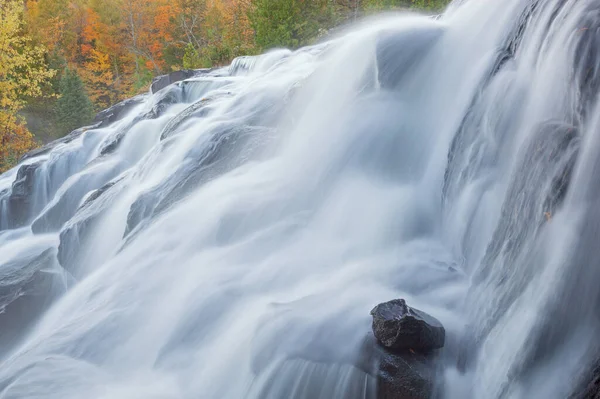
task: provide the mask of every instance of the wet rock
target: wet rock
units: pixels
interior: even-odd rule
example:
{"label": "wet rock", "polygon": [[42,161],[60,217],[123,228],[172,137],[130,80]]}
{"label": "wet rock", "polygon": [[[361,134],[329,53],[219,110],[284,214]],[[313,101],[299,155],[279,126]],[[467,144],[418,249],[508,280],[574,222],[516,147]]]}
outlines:
{"label": "wet rock", "polygon": [[44,155],[48,153],[53,149],[60,144],[66,144],[71,142],[76,139],[80,136],[86,131],[100,127],[101,123],[95,123],[94,125],[86,126],[75,130],[69,134],[57,140],[51,142],[43,146],[33,150],[25,154],[20,158],[19,162],[23,162],[25,160],[39,156]]}
{"label": "wet rock", "polygon": [[433,359],[422,354],[412,353],[395,353],[382,351],[379,365],[377,399],[424,399],[433,397],[435,389],[435,382],[436,368]]}
{"label": "wet rock", "polygon": [[88,206],[98,199],[100,197],[107,191],[115,185],[121,181],[122,181],[123,177],[122,177],[115,180],[109,182],[105,184],[100,188],[91,192],[85,199],[82,205],[81,204],[81,208],[84,208]]}
{"label": "wet rock", "polygon": [[182,89],[179,87],[173,87],[164,91],[159,95],[151,109],[134,118],[128,123],[121,127],[114,133],[105,139],[100,148],[100,156],[104,156],[112,154],[119,148],[126,136],[136,124],[144,120],[149,120],[159,118],[171,105],[179,103],[182,101]]}
{"label": "wet rock", "polygon": [[505,42],[502,46],[495,63],[491,74],[487,79],[489,84],[489,80],[499,72],[508,62],[514,58],[521,44],[525,31],[540,2],[536,0],[529,3],[520,16],[514,23],[509,35],[506,37]]}
{"label": "wet rock", "polygon": [[123,184],[118,184],[125,177],[120,177],[104,185],[104,186],[88,195],[73,217],[64,225],[60,233],[60,242],[57,257],[61,266],[75,277],[79,277],[82,273],[80,269],[82,259],[85,255],[85,251],[93,240],[94,229],[100,219],[107,211],[115,199],[120,193],[123,187]]}
{"label": "wet rock", "polygon": [[154,79],[151,85],[151,91],[153,94],[176,82],[180,81],[196,76],[197,72],[193,70],[181,70],[170,73],[166,75],[159,76]]}
{"label": "wet rock", "polygon": [[578,25],[582,27],[577,36],[578,41],[575,47],[575,53],[573,59],[573,72],[577,78],[576,83],[579,88],[579,98],[578,111],[584,116],[590,113],[595,105],[600,84],[600,5],[596,2],[590,2],[586,7],[586,11],[582,13],[582,18]]}
{"label": "wet rock", "polygon": [[32,164],[22,165],[19,169],[16,178],[12,185],[12,190],[8,200],[9,217],[8,224],[8,228],[17,228],[26,225],[31,217],[31,208],[32,206],[36,171],[43,162],[37,162]]}
{"label": "wet rock", "polygon": [[206,116],[211,111],[209,106],[213,100],[212,98],[203,98],[188,107],[175,117],[169,121],[163,130],[161,134],[160,140],[163,140],[172,136],[176,133],[178,128],[185,122],[191,118],[200,118]]}
{"label": "wet rock", "polygon": [[597,361],[593,367],[585,372],[580,376],[578,385],[567,399],[600,399],[600,361]]}
{"label": "wet rock", "polygon": [[105,126],[117,121],[123,118],[131,109],[140,104],[146,99],[147,95],[138,95],[138,96],[125,100],[107,109],[102,111],[97,114],[94,120],[95,123],[99,123],[101,126]]}
{"label": "wet rock", "polygon": [[121,169],[115,164],[108,164],[108,167],[101,169],[92,163],[87,171],[85,170],[73,177],[66,183],[61,188],[50,203],[46,206],[39,216],[32,222],[31,229],[34,234],[40,234],[59,231],[66,222],[74,215],[82,201],[89,193],[95,193],[117,175]]}
{"label": "wet rock", "polygon": [[197,150],[190,152],[179,168],[172,177],[149,191],[144,193],[132,204],[127,220],[127,225],[124,236],[127,236],[145,220],[151,220],[184,198],[196,188],[241,165],[253,157],[270,139],[271,129],[248,126],[237,127],[226,124],[216,127],[210,140]]}
{"label": "wet rock", "polygon": [[369,334],[364,341],[361,351],[361,358],[357,366],[375,378],[377,387],[375,398],[380,399],[428,399],[434,397],[438,389],[437,378],[439,368],[437,362],[437,355],[435,351],[426,353],[406,350],[393,350],[383,347],[372,334]]}
{"label": "wet rock", "polygon": [[111,154],[115,152],[120,145],[124,138],[127,131],[126,129],[122,129],[118,134],[114,136],[112,140],[104,144],[103,145],[100,150],[100,156],[103,156]]}
{"label": "wet rock", "polygon": [[171,105],[180,103],[184,101],[183,91],[182,87],[178,86],[172,86],[162,92],[161,92],[150,111],[146,112],[140,119],[155,119],[163,115],[164,113]]}
{"label": "wet rock", "polygon": [[50,305],[64,290],[61,274],[51,271],[57,267],[56,260],[56,248],[50,248],[38,254],[0,264],[0,326],[0,348],[9,348],[24,336],[27,328],[31,326],[42,312],[47,309]]}
{"label": "wet rock", "polygon": [[429,351],[443,347],[445,340],[445,330],[441,323],[433,317],[422,311],[409,307],[403,299],[398,299],[377,305],[371,312],[373,319],[372,328],[376,338],[385,348],[424,351]]}

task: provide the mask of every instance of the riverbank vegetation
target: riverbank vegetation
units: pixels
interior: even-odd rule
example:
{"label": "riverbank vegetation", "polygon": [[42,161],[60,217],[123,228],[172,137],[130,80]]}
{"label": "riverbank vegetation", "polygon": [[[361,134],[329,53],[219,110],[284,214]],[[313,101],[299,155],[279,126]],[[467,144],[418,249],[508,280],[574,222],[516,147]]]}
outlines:
{"label": "riverbank vegetation", "polygon": [[273,47],[299,47],[310,43],[333,27],[359,18],[365,14],[398,8],[441,9],[449,0],[26,0],[3,0],[0,4],[0,171],[5,170],[15,163],[19,156],[42,141],[48,141],[66,134],[73,128],[90,122],[94,111],[98,111],[145,90],[155,76],[182,69],[208,68],[227,64],[236,56],[259,53]]}

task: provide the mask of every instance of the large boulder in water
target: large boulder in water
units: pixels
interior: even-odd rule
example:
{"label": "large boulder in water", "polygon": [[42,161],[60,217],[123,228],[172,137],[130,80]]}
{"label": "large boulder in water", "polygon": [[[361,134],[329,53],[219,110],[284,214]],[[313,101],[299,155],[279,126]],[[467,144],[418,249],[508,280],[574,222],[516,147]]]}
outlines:
{"label": "large boulder in water", "polygon": [[371,312],[373,319],[372,327],[376,338],[384,347],[392,349],[403,349],[407,350],[412,349],[419,351],[429,351],[443,347],[445,340],[445,330],[441,323],[433,317],[422,311],[409,307],[406,303],[404,299],[398,299],[377,305]]}

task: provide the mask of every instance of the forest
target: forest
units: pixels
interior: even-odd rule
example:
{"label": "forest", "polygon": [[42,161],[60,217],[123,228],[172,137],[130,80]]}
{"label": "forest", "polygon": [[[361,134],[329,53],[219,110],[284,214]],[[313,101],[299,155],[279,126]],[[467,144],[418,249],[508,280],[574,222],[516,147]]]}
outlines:
{"label": "forest", "polygon": [[182,69],[208,68],[227,64],[236,56],[258,53],[274,47],[296,48],[310,43],[333,27],[356,19],[368,13],[400,8],[441,9],[448,0],[26,0],[3,0],[0,4],[0,172],[12,167],[22,154],[44,142],[60,137],[91,121],[95,113],[133,95],[145,91],[154,76]]}

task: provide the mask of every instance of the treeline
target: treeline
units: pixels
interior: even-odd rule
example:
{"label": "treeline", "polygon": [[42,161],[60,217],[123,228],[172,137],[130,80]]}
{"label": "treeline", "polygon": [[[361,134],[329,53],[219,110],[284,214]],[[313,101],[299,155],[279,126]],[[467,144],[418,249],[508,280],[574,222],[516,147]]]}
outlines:
{"label": "treeline", "polygon": [[146,89],[153,77],[170,71],[226,65],[235,56],[258,53],[272,47],[298,47],[309,43],[332,27],[356,18],[366,13],[388,9],[415,7],[423,9],[440,9],[450,0],[26,0],[0,0],[0,172],[12,165],[21,153],[36,145],[36,141],[27,128],[25,119],[39,138],[45,131],[48,140],[89,122],[95,112]]}

